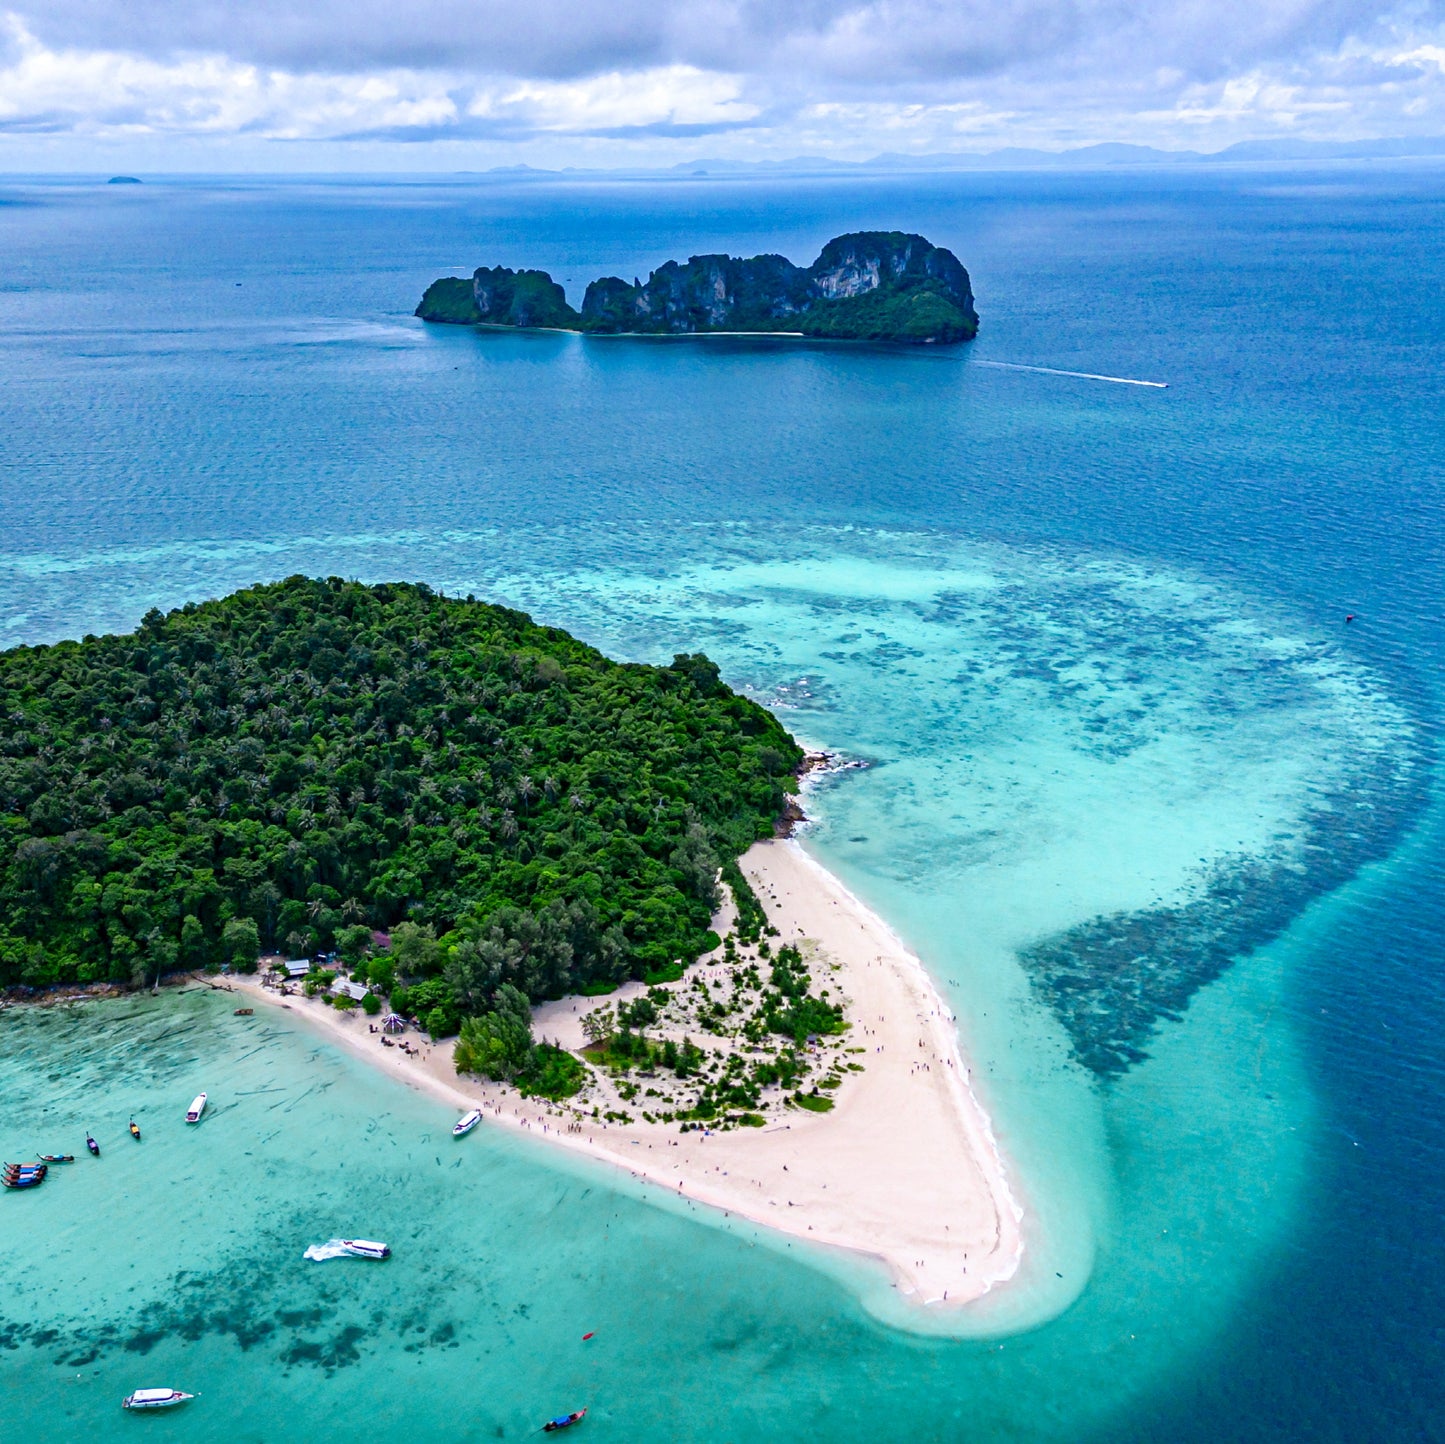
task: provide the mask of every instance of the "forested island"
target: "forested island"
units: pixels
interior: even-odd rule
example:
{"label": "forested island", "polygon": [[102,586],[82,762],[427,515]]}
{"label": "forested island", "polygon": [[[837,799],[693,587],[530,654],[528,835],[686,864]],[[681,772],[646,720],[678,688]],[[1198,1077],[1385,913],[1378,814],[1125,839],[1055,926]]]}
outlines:
{"label": "forested island", "polygon": [[667,262],[644,281],[607,277],[588,284],[580,312],[569,305],[562,287],[545,271],[482,266],[469,278],[444,277],[430,284],[414,314],[426,321],[451,324],[562,329],[598,334],[782,333],[822,338],[940,343],[968,340],[977,334],[978,320],[968,273],[954,254],[913,233],[870,231],[830,239],[813,265],[803,268],[776,254],[743,259],[724,255],[693,256],[687,263]]}
{"label": "forested island", "polygon": [[705,655],[678,655],[668,667],[617,663],[562,631],[535,624],[523,613],[410,585],[293,578],[163,614],[152,610],[135,632],[0,652],[0,986],[140,981],[182,968],[254,969],[263,950],[304,956],[331,949],[401,1001],[445,1033],[493,1007],[505,986],[534,1001],[577,991],[604,993],[624,979],[665,980],[720,941],[708,928],[723,876],[741,883],[735,860],[756,839],[773,834],[804,755],[769,711],[729,690]]}

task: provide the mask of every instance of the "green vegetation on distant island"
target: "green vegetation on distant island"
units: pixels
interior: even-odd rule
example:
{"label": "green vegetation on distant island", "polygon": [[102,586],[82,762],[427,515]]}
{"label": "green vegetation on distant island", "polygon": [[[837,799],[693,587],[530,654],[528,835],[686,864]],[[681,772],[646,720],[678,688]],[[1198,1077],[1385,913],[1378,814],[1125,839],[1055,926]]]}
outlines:
{"label": "green vegetation on distant island", "polygon": [[428,288],[416,313],[428,320],[457,324],[478,324],[484,322],[501,326],[577,329],[580,317],[567,303],[563,288],[542,271],[514,271],[501,267],[479,269],[470,280],[442,277]]}
{"label": "green vegetation on distant island", "polygon": [[670,261],[650,274],[647,283],[610,277],[590,282],[579,314],[568,305],[561,287],[545,272],[482,267],[470,279],[442,278],[429,286],[415,314],[431,322],[568,329],[600,334],[697,334],[711,332],[784,332],[824,338],[956,343],[976,336],[978,321],[968,274],[953,254],[920,236],[898,232],[859,232],[830,240],[812,266],[802,269],[777,254],[740,259],[724,255],[693,256],[685,265]]}
{"label": "green vegetation on distant island", "polygon": [[[727,688],[705,656],[680,655],[667,667],[621,664],[521,613],[404,584],[373,586],[298,577],[144,619],[137,632],[0,652],[0,985],[137,980],[181,967],[252,966],[263,948],[300,955],[334,947],[358,975],[441,1033],[496,1012],[504,983],[533,1000],[666,970],[718,944],[709,927],[719,868],[773,828],[803,755],[771,713]],[[548,1058],[520,1052],[521,1068],[550,1090],[562,1084]],[[475,1028],[466,1046],[491,1047]]]}

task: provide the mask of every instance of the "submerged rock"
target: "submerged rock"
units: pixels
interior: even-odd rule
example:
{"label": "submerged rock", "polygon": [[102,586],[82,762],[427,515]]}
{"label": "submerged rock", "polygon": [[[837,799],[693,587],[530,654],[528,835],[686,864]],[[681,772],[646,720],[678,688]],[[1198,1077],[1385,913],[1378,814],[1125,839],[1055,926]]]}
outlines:
{"label": "submerged rock", "polygon": [[605,277],[589,284],[579,313],[568,305],[561,287],[545,272],[481,267],[470,280],[444,277],[430,285],[415,313],[424,320],[447,323],[556,327],[605,334],[783,333],[828,338],[943,343],[972,339],[979,326],[968,274],[955,255],[918,235],[895,232],[858,232],[830,240],[812,266],[802,269],[778,254],[742,259],[724,255],[694,256],[685,263],[667,262],[644,282]]}

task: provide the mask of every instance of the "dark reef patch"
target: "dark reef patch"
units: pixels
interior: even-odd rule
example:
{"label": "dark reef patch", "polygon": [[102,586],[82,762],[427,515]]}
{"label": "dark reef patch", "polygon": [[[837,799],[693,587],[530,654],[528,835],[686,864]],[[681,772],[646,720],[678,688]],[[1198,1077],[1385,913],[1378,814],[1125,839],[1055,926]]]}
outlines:
{"label": "dark reef patch", "polygon": [[1278,858],[1215,867],[1197,900],[1177,907],[1101,916],[1026,950],[1020,956],[1034,986],[1061,1018],[1080,1062],[1102,1080],[1115,1080],[1149,1057],[1148,1044],[1161,1022],[1180,1019],[1197,991],[1224,974],[1237,959],[1281,934],[1309,903],[1349,881],[1363,866],[1388,856],[1422,812],[1428,797],[1428,759],[1418,753],[1395,758],[1377,757],[1372,768],[1326,798],[1307,818],[1299,845]]}
{"label": "dark reef patch", "polygon": [[322,1369],[327,1375],[360,1362],[361,1355],[357,1345],[367,1332],[358,1325],[345,1325],[327,1341],[294,1340],[280,1355],[281,1362],[287,1365],[310,1364]]}

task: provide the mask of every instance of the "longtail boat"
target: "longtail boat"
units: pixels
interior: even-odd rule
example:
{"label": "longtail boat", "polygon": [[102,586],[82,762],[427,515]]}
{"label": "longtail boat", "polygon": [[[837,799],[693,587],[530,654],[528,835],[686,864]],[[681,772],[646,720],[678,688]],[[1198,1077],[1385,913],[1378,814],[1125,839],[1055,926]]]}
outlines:
{"label": "longtail boat", "polygon": [[570,1427],[581,1422],[587,1413],[587,1409],[583,1408],[568,1415],[552,1419],[547,1422],[542,1426],[543,1432],[552,1432]]}

